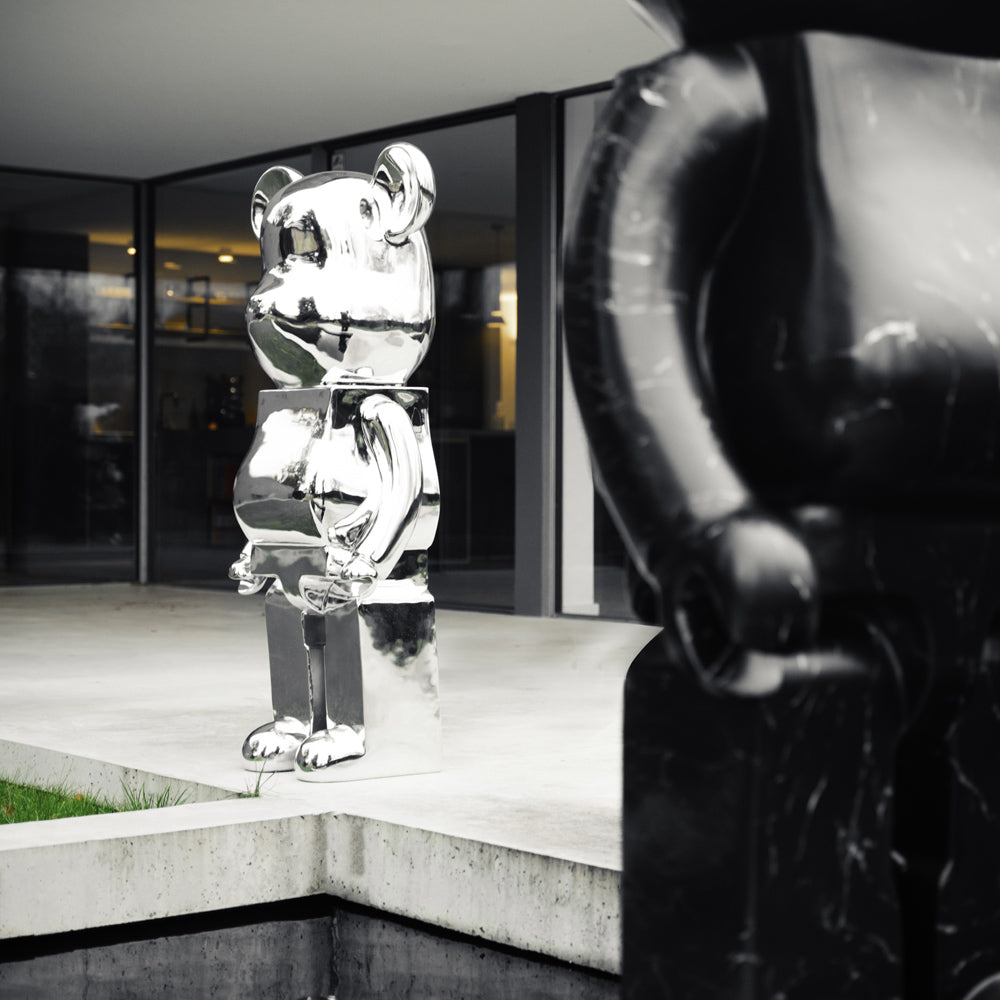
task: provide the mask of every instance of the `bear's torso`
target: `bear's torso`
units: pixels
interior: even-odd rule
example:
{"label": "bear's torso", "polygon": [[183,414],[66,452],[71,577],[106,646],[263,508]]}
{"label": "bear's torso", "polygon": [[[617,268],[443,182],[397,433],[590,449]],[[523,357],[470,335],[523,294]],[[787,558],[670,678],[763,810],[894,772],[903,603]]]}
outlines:
{"label": "bear's torso", "polygon": [[420,460],[424,491],[410,549],[426,549],[434,537],[439,509],[440,492],[428,426],[426,390],[384,386],[341,388],[321,386],[312,388],[267,390],[260,393],[257,432],[234,482],[234,509],[243,532],[250,541],[274,547],[321,548],[329,543],[328,530],[352,516],[369,497],[378,497],[384,487],[376,461],[368,454],[361,431],[361,404],[370,394],[386,395],[405,410],[410,419]]}
{"label": "bear's torso", "polygon": [[769,103],[760,154],[747,202],[718,259],[703,303],[703,359],[719,413],[722,433],[738,466],[758,494],[783,501],[966,506],[1000,493],[1000,108],[1000,63],[938,54],[856,38],[816,34],[749,44]]}

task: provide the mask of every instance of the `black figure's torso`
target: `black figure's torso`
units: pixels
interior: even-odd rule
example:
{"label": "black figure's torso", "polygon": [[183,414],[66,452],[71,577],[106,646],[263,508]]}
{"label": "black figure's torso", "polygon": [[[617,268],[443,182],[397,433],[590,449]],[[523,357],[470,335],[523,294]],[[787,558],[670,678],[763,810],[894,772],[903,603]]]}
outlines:
{"label": "black figure's torso", "polygon": [[767,106],[746,199],[702,292],[701,357],[722,440],[752,493],[770,504],[829,503],[850,507],[959,513],[994,505],[1000,490],[1000,221],[1000,62],[941,54],[854,37],[810,33],[745,45],[761,82]]}
{"label": "black figure's torso", "polygon": [[[999,843],[1000,646],[1000,309],[993,283],[1000,259],[1000,64],[842,34],[796,33],[795,17],[822,8],[857,15],[825,26],[864,31],[868,10],[909,27],[909,5],[926,29],[940,19],[959,42],[974,41],[961,12],[927,4],[774,0],[788,18],[754,41],[743,31],[691,39],[686,50],[624,74],[598,126],[567,231],[564,314],[573,379],[603,488],[645,579],[657,586],[663,632],[634,662],[626,687],[623,911],[624,997],[892,997],[984,1000],[1000,969]],[[768,689],[726,687],[738,673],[714,669],[729,649],[736,663],[773,662],[781,682]],[[751,627],[758,620],[786,625],[806,602],[818,608],[816,638]],[[648,2],[644,5],[727,12],[756,24],[757,4]],[[815,569],[815,589],[800,569],[799,536]],[[933,31],[910,39],[931,46]]]}

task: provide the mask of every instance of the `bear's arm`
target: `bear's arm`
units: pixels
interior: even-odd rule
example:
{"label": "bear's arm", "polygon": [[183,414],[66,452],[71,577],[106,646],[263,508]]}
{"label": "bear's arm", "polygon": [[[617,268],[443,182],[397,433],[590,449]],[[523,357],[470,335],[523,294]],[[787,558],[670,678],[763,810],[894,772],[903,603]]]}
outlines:
{"label": "bear's arm", "polygon": [[710,389],[699,359],[699,302],[715,259],[750,190],[766,115],[765,97],[755,68],[740,48],[727,46],[708,53],[683,52],[623,74],[595,133],[567,225],[564,271],[564,314],[567,345],[575,389],[595,461],[595,475],[634,558],[647,576],[685,540],[693,541],[718,522],[753,507],[749,492],[727,457],[716,424]]}
{"label": "bear's arm", "polygon": [[377,471],[378,487],[351,516],[338,523],[331,531],[331,540],[335,539],[345,548],[369,561],[376,568],[379,580],[388,575],[405,549],[413,532],[422,497],[423,471],[419,448],[409,414],[394,400],[379,392],[366,397],[359,408],[358,433]]}

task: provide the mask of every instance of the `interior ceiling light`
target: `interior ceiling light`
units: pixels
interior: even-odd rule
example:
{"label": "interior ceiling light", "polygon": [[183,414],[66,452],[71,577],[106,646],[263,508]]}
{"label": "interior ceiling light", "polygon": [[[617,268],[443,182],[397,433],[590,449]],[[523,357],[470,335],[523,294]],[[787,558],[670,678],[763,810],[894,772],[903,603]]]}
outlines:
{"label": "interior ceiling light", "polygon": [[133,256],[138,252],[134,246],[129,246],[126,251],[127,255]]}
{"label": "interior ceiling light", "polygon": [[218,255],[218,261],[221,263],[231,263],[235,260],[232,252],[225,248],[223,248]]}
{"label": "interior ceiling light", "polygon": [[173,261],[166,261],[163,263],[163,267],[168,270],[180,270],[182,266],[178,263]]}

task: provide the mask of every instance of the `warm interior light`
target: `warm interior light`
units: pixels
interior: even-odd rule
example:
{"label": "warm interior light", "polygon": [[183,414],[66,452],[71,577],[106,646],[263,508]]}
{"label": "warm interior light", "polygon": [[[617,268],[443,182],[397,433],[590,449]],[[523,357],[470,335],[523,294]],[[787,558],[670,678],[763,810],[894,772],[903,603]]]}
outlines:
{"label": "warm interior light", "polygon": [[500,268],[497,308],[491,313],[496,320],[488,325],[495,333],[485,341],[487,377],[490,388],[490,401],[493,405],[491,413],[486,414],[490,428],[496,430],[514,430],[516,424],[515,379],[517,344],[517,311],[516,268],[512,265],[505,265]]}
{"label": "warm interior light", "polygon": [[127,255],[133,256],[138,252],[134,246],[129,246],[126,251]]}
{"label": "warm interior light", "polygon": [[512,266],[506,266],[501,269],[501,286],[498,298],[499,309],[494,311],[493,315],[498,317],[503,324],[503,333],[510,341],[517,341],[517,303],[516,280],[516,268]]}
{"label": "warm interior light", "polygon": [[166,261],[163,263],[163,267],[168,270],[180,270],[182,266],[178,263],[173,261]]}
{"label": "warm interior light", "polygon": [[221,263],[232,263],[234,260],[234,256],[227,248],[220,251],[217,259]]}

